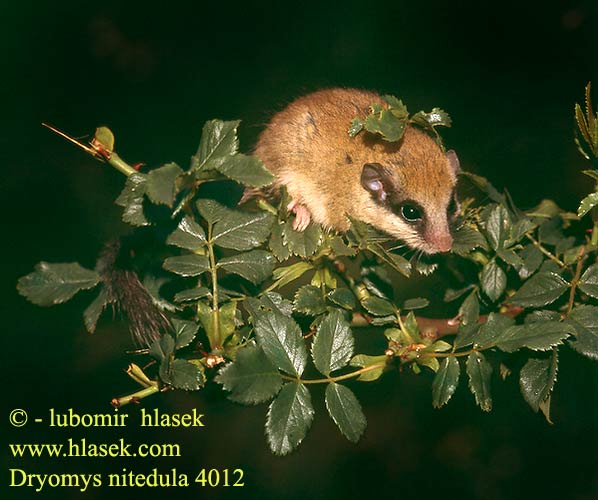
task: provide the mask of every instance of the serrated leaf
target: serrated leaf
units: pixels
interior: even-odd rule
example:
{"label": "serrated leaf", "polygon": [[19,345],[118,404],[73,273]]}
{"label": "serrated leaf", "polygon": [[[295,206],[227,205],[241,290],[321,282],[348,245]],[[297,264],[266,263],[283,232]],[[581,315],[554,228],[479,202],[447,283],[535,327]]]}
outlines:
{"label": "serrated leaf", "polygon": [[210,294],[210,290],[204,286],[196,288],[185,290],[177,293],[174,297],[174,302],[182,302],[193,301],[198,300],[207,296]]}
{"label": "serrated leaf", "polygon": [[172,245],[192,251],[197,251],[203,248],[206,243],[206,237],[203,228],[189,216],[185,216],[180,222],[176,230],[168,236],[166,242],[168,245]]}
{"label": "serrated leaf", "polygon": [[162,363],[173,355],[175,348],[175,343],[174,339],[170,334],[166,334],[155,340],[150,346],[148,352],[149,355],[157,360]]}
{"label": "serrated leaf", "polygon": [[282,231],[283,231],[283,224],[276,222],[272,225],[271,233],[269,243],[269,247],[277,259],[282,262],[290,257],[291,253],[288,246],[284,243]]}
{"label": "serrated leaf", "polygon": [[172,323],[175,342],[175,350],[177,350],[187,346],[192,342],[199,329],[199,324],[193,321],[182,320],[173,317],[171,321]]}
{"label": "serrated leaf", "polygon": [[453,244],[451,250],[454,253],[461,256],[466,256],[468,253],[476,248],[488,249],[488,243],[482,233],[468,226],[463,226],[453,232]]}
{"label": "serrated leaf", "polygon": [[192,391],[198,390],[205,385],[205,377],[203,372],[198,365],[195,364],[183,359],[174,359],[170,364],[169,369],[169,373],[171,384],[177,389]]}
{"label": "serrated leaf", "polygon": [[562,344],[562,341],[571,334],[575,333],[573,326],[565,322],[551,321],[537,321],[532,323],[521,325],[517,325],[507,328],[496,340],[496,345],[502,350],[506,352],[513,352],[523,347],[538,351],[545,351],[557,345]]}
{"label": "serrated leaf", "polygon": [[379,244],[369,244],[367,248],[378,256],[394,269],[402,274],[406,277],[410,277],[411,273],[411,263],[404,257],[400,255],[390,252],[385,249]]}
{"label": "serrated leaf", "polygon": [[286,455],[298,446],[304,438],[313,420],[314,411],[308,389],[302,384],[294,382],[286,383],[270,405],[266,423],[266,433],[268,442],[273,453],[277,455]]}
{"label": "serrated leaf", "polygon": [[163,268],[179,275],[188,277],[191,276],[197,276],[205,272],[210,270],[210,265],[208,257],[204,255],[189,254],[187,255],[168,257],[163,264]]}
{"label": "serrated leaf", "polygon": [[353,310],[357,305],[357,301],[355,296],[353,292],[347,288],[341,288],[337,288],[329,292],[327,296],[330,301],[337,305],[346,309]]}
{"label": "serrated leaf", "polygon": [[497,203],[489,213],[485,223],[486,234],[491,247],[496,250],[503,248],[510,231],[510,225],[511,225],[509,213],[504,206]]}
{"label": "serrated leaf", "polygon": [[510,246],[520,241],[526,233],[537,227],[538,223],[527,217],[523,217],[511,226],[510,230],[510,234],[508,242],[506,246]]}
{"label": "serrated leaf", "polygon": [[458,361],[455,357],[451,356],[443,359],[432,384],[432,403],[435,408],[439,408],[447,403],[454,393],[459,383],[460,369]]}
{"label": "serrated leaf", "polygon": [[147,181],[147,175],[136,173],[127,177],[123,190],[115,201],[116,204],[124,208],[122,216],[122,220],[126,223],[131,225],[140,227],[151,224],[145,216],[143,209],[143,204]]}
{"label": "serrated leaf", "polygon": [[471,290],[474,286],[475,285],[471,284],[461,289],[456,290],[452,289],[447,289],[445,292],[443,300],[446,302],[452,302]]}
{"label": "serrated leaf", "polygon": [[248,252],[239,254],[221,259],[218,264],[219,267],[229,272],[239,275],[255,284],[259,284],[271,276],[275,263],[274,257],[269,253],[263,250],[253,250]]}
{"label": "serrated leaf", "polygon": [[568,342],[571,347],[581,354],[591,359],[598,360],[598,307],[587,305],[580,305],[572,310],[567,322],[571,324],[575,330],[575,339]]}
{"label": "serrated leaf", "polygon": [[352,391],[345,386],[333,382],[327,385],[325,396],[325,402],[329,414],[344,436],[350,441],[355,443],[359,440],[365,429],[367,424],[366,418],[359,402]]}
{"label": "serrated leaf", "polygon": [[553,272],[539,272],[524,283],[522,286],[509,300],[512,304],[524,307],[543,307],[557,300],[569,287],[569,283],[559,275]]}
{"label": "serrated leaf", "polygon": [[228,158],[222,163],[218,164],[215,168],[221,173],[227,177],[244,185],[255,187],[261,187],[272,183],[275,178],[267,169],[259,158],[242,154],[236,154]]}
{"label": "serrated leaf", "polygon": [[326,311],[321,289],[312,285],[306,285],[299,288],[295,296],[293,307],[295,311],[309,315],[316,316]]}
{"label": "serrated leaf", "polygon": [[373,356],[362,354],[358,354],[351,359],[349,365],[357,367],[364,368],[376,365],[381,365],[359,375],[356,380],[364,382],[368,382],[376,380],[382,375],[386,367],[389,358],[385,355]]}
{"label": "serrated leaf", "polygon": [[557,378],[558,362],[558,350],[554,348],[551,357],[540,359],[530,358],[521,370],[519,383],[522,394],[524,398],[534,411],[538,411],[540,403],[547,399],[552,391]]}
{"label": "serrated leaf", "polygon": [[484,266],[480,275],[480,284],[483,292],[494,302],[500,298],[506,289],[507,282],[507,278],[506,274],[494,258]]}
{"label": "serrated leaf", "polygon": [[396,314],[396,307],[390,301],[374,296],[370,296],[365,299],[361,302],[362,306],[371,314],[378,316],[388,316]]}
{"label": "serrated leaf", "polygon": [[469,379],[469,388],[474,395],[477,403],[483,411],[491,411],[492,407],[492,398],[490,388],[490,380],[492,372],[492,367],[483,354],[479,352],[473,352],[468,357],[466,365],[466,369]]}
{"label": "serrated leaf", "polygon": [[284,245],[288,247],[290,253],[304,258],[311,256],[315,253],[322,241],[322,231],[319,225],[312,223],[303,231],[299,232],[294,230],[290,221],[286,221],[282,227],[282,234]]}
{"label": "serrated leaf", "polygon": [[463,302],[459,309],[460,321],[463,326],[473,325],[478,322],[480,311],[479,301],[475,290],[473,290]]}
{"label": "serrated leaf", "polygon": [[320,324],[313,342],[311,351],[313,360],[316,367],[322,374],[329,376],[331,372],[339,369],[347,365],[353,354],[354,339],[352,335],[349,323],[345,320],[341,311],[335,309],[328,315],[323,320]]}
{"label": "serrated leaf", "polygon": [[421,297],[416,298],[408,299],[403,303],[402,309],[409,310],[415,310],[424,308],[429,305],[429,300]]}
{"label": "serrated leaf", "polygon": [[588,295],[594,298],[598,298],[598,262],[590,266],[585,270],[580,279],[578,285],[579,289]]}
{"label": "serrated leaf", "polygon": [[220,247],[242,251],[251,249],[258,246],[266,240],[270,233],[270,229],[274,219],[273,215],[267,212],[248,213],[235,210],[223,209],[220,220],[214,224],[212,235],[212,242]]}
{"label": "serrated leaf", "polygon": [[277,368],[289,374],[300,377],[304,370],[307,360],[307,351],[303,337],[300,328],[292,318],[284,316],[276,311],[270,311],[258,317],[255,321],[255,330],[258,343],[268,357]]}
{"label": "serrated leaf", "polygon": [[525,247],[520,253],[520,257],[522,258],[523,262],[523,266],[518,269],[518,273],[521,279],[527,279],[534,273],[538,270],[542,263],[544,258],[540,250],[535,246],[535,245],[531,244]]}
{"label": "serrated leaf", "polygon": [[115,302],[115,298],[110,296],[106,291],[105,287],[101,287],[98,295],[90,305],[85,310],[83,314],[85,327],[90,334],[95,332],[97,323],[103,311],[107,305]]}
{"label": "serrated leaf", "polygon": [[474,337],[474,345],[481,347],[485,347],[491,344],[504,333],[506,329],[514,325],[515,321],[513,318],[497,313],[492,312],[488,316],[485,323],[482,324],[477,335]]}
{"label": "serrated leaf", "polygon": [[196,206],[199,213],[208,223],[212,225],[219,221],[228,217],[231,210],[214,200],[210,199],[201,199],[196,202]]}
{"label": "serrated leaf", "polygon": [[391,142],[397,141],[401,139],[404,133],[406,126],[406,120],[398,118],[389,110],[382,110],[378,116],[372,115],[368,115],[364,124],[365,128],[368,132],[380,134],[384,140]]}
{"label": "serrated leaf", "polygon": [[17,284],[17,290],[30,301],[36,305],[47,306],[59,304],[69,300],[79,291],[95,287],[100,281],[100,275],[95,271],[84,268],[77,263],[56,263],[40,262],[35,267],[34,272],[20,278]]}
{"label": "serrated leaf", "polygon": [[179,175],[183,174],[183,170],[175,163],[170,163],[156,169],[151,170],[147,175],[146,192],[150,200],[155,204],[161,204],[172,208],[176,192],[176,180]]}
{"label": "serrated leaf", "polygon": [[223,385],[224,389],[230,392],[229,399],[242,404],[253,405],[267,401],[276,395],[282,386],[282,378],[276,368],[270,361],[261,348],[253,342],[237,351],[235,362],[226,364],[218,373],[215,378],[216,382]]}
{"label": "serrated leaf", "polygon": [[[520,268],[524,264],[522,259],[514,250],[510,249],[503,249],[505,248],[496,250],[497,256],[503,261],[508,264],[516,268]],[[505,242],[505,245],[509,243]]]}
{"label": "serrated leaf", "polygon": [[351,122],[350,126],[348,130],[348,133],[350,137],[355,137],[362,129],[363,131],[364,123],[362,120],[358,118],[354,118]]}
{"label": "serrated leaf", "polygon": [[237,129],[240,123],[238,120],[232,121],[210,120],[205,123],[202,131],[200,143],[197,153],[192,158],[190,171],[197,172],[217,168],[231,156],[237,153],[238,147]]}

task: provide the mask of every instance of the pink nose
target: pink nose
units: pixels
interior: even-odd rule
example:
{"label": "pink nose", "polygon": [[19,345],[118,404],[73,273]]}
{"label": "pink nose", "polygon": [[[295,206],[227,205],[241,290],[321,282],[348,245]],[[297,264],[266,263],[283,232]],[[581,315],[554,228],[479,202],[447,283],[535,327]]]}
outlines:
{"label": "pink nose", "polygon": [[445,253],[450,251],[452,247],[453,243],[453,237],[449,232],[444,233],[432,235],[429,239],[430,244],[432,244],[437,252],[441,253]]}

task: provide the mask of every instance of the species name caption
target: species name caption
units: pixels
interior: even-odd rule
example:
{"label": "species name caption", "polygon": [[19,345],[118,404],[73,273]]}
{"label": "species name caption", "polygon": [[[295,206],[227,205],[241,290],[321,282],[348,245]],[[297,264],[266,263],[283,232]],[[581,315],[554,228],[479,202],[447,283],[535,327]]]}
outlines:
{"label": "species name caption", "polygon": [[[128,443],[125,438],[118,438],[111,442],[97,442],[91,437],[67,437],[62,442],[8,443],[9,456],[15,463],[8,471],[8,487],[30,489],[38,493],[48,489],[68,488],[85,492],[93,488],[108,487],[146,487],[155,488],[199,486],[212,488],[221,487],[245,487],[243,468],[201,468],[190,473],[182,472],[171,466],[154,467],[156,459],[179,459],[183,456],[181,445],[177,443]],[[52,433],[60,430],[113,428],[120,430],[134,425],[140,428],[185,428],[196,429],[205,427],[204,416],[195,409],[185,413],[162,413],[157,409],[148,410],[141,408],[138,422],[129,422],[129,415],[124,413],[80,414],[72,409],[62,412],[50,408],[46,418],[35,418],[32,422],[24,409],[14,409],[9,416],[10,426],[17,428],[41,424]],[[135,470],[127,464],[124,468],[115,460],[114,472],[64,473],[64,459],[88,460],[90,464],[106,466],[106,462],[93,459],[118,459],[136,458],[142,460],[151,460],[152,468],[148,470]],[[61,473],[26,469],[33,460],[59,460]],[[17,436],[20,430],[11,431],[11,436]],[[26,466],[19,465],[19,461],[26,462]]]}

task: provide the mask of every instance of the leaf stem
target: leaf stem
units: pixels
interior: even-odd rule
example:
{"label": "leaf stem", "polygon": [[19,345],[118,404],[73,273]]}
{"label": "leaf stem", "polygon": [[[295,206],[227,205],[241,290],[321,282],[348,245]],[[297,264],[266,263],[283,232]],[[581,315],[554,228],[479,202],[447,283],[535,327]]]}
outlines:
{"label": "leaf stem", "polygon": [[571,282],[571,286],[568,303],[566,316],[568,316],[571,312],[573,308],[574,304],[575,294],[580,278],[584,260],[584,256],[586,248],[584,245],[580,249],[577,259],[575,274]]}
{"label": "leaf stem", "polygon": [[373,370],[383,368],[387,365],[386,361],[385,363],[377,363],[360,369],[350,373],[333,377],[328,377],[320,379],[315,379],[307,380],[283,374],[280,375],[283,379],[304,384],[311,384],[326,383],[337,382],[355,377]]}
{"label": "leaf stem", "polygon": [[222,342],[220,333],[219,310],[219,299],[217,275],[217,269],[212,238],[212,226],[211,223],[208,227],[208,234],[207,243],[210,267],[212,286],[212,316],[214,337],[213,339],[209,339],[211,343],[211,350],[221,347]]}
{"label": "leaf stem", "polygon": [[160,389],[157,384],[145,388],[132,394],[120,398],[116,398],[112,399],[111,404],[113,407],[118,408],[133,402],[136,402],[144,398],[154,394],[160,392]]}
{"label": "leaf stem", "polygon": [[550,252],[543,247],[541,243],[537,240],[530,234],[526,234],[526,236],[534,245],[542,253],[562,268],[567,268],[567,265]]}

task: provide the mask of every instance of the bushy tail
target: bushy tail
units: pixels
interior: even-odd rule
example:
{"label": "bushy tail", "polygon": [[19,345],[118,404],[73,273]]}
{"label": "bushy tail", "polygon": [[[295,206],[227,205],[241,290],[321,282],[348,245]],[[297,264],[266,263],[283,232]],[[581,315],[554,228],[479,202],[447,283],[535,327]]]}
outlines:
{"label": "bushy tail", "polygon": [[123,313],[129,324],[129,331],[138,345],[148,346],[156,339],[166,332],[172,331],[172,325],[166,316],[155,304],[153,298],[141,282],[136,272],[131,269],[130,263],[132,251],[125,250],[120,239],[107,244],[101,253],[96,264],[96,270],[100,275],[105,288],[106,298],[105,304],[112,303],[118,312]]}

